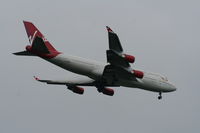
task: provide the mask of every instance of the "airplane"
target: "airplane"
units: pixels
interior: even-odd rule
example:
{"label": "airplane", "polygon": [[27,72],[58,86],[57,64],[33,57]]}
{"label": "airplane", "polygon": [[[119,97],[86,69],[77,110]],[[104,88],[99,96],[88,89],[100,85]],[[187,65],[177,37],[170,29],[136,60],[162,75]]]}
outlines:
{"label": "airplane", "polygon": [[173,84],[169,82],[167,78],[158,74],[133,69],[130,64],[135,62],[135,57],[131,55],[125,54],[117,34],[113,31],[110,27],[106,26],[108,32],[108,36],[109,48],[106,52],[107,58],[107,63],[103,63],[70,55],[66,55],[61,52],[57,51],[52,45],[44,36],[34,25],[33,23],[27,21],[23,21],[28,37],[30,44],[26,46],[24,51],[13,53],[14,55],[29,56],[37,56],[64,69],[72,72],[78,74],[85,76],[78,78],[74,80],[65,80],[67,79],[59,80],[44,80],[34,76],[35,80],[49,84],[58,85],[66,85],[68,89],[75,93],[80,94],[84,94],[84,88],[79,86],[92,86],[96,87],[98,92],[110,96],[114,96],[114,90],[109,87],[118,87],[122,86],[126,87],[137,88],[154,92],[158,92],[158,99],[162,99],[162,93],[171,92],[176,90],[176,88]]}

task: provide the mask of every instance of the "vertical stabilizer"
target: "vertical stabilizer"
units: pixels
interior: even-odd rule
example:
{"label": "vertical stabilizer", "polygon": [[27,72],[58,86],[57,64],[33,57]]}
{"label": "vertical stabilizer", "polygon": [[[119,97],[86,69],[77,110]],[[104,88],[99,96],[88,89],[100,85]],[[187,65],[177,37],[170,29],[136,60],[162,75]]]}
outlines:
{"label": "vertical stabilizer", "polygon": [[44,36],[37,28],[33,23],[27,21],[23,21],[25,28],[30,44],[31,45],[26,46],[26,51],[25,51],[14,53],[16,55],[28,55],[32,56],[35,55],[45,58],[52,58],[58,55],[59,54],[61,53],[57,51]]}

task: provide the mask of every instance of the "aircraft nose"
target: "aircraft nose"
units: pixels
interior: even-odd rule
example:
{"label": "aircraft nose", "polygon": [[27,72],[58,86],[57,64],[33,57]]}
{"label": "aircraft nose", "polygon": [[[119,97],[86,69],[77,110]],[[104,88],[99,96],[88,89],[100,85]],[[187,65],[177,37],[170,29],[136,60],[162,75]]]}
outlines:
{"label": "aircraft nose", "polygon": [[176,91],[178,89],[173,85],[170,86],[170,91]]}

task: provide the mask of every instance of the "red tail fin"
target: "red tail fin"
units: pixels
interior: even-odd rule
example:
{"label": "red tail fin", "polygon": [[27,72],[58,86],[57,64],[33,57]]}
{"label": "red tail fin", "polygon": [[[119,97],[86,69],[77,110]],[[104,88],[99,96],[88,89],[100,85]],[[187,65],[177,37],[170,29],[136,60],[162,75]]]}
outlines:
{"label": "red tail fin", "polygon": [[32,45],[32,43],[36,36],[37,36],[44,39],[44,35],[34,26],[31,22],[23,21],[25,28],[26,31],[29,39],[29,41]]}
{"label": "red tail fin", "polygon": [[48,49],[49,53],[59,53],[50,43],[44,36],[31,22],[23,21],[24,23],[24,27],[25,25],[26,32],[28,36],[30,44],[35,46],[32,47],[41,47],[36,45],[42,45],[40,44],[33,44],[34,41],[36,37],[37,37],[41,38],[44,42],[45,47]]}

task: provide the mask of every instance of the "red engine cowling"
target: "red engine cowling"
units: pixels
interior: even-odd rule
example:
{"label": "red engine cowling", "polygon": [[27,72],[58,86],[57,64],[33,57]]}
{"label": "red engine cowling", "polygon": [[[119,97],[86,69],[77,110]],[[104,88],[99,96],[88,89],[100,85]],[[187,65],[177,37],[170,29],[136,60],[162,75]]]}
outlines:
{"label": "red engine cowling", "polygon": [[84,92],[84,88],[79,87],[75,86],[68,86],[68,89],[74,92],[75,93],[79,94],[83,94]]}
{"label": "red engine cowling", "polygon": [[135,76],[135,77],[140,78],[142,79],[144,75],[145,74],[141,71],[137,70],[133,70],[133,72]]}
{"label": "red engine cowling", "polygon": [[26,50],[30,52],[32,50],[32,46],[28,45],[26,46]]}
{"label": "red engine cowling", "polygon": [[114,94],[114,90],[110,88],[104,88],[102,91],[102,93],[106,95],[113,96]]}
{"label": "red engine cowling", "polygon": [[126,60],[130,63],[134,63],[135,59],[135,57],[131,55],[124,54],[123,56],[125,59]]}

